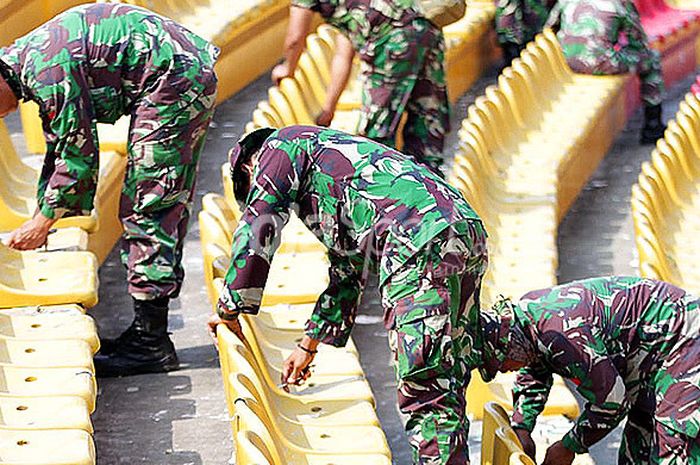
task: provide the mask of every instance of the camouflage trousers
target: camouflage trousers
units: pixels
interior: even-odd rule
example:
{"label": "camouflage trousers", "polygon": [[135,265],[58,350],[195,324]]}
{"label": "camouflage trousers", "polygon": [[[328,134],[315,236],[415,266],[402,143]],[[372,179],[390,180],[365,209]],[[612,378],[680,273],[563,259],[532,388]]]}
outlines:
{"label": "camouflage trousers", "polygon": [[499,44],[511,43],[524,47],[528,42],[532,41],[537,34],[541,32],[549,16],[551,10],[555,2],[554,0],[496,0],[495,26]]}
{"label": "camouflage trousers", "polygon": [[[124,230],[122,239],[121,258],[127,269],[128,292],[136,299],[147,300],[163,297],[176,297],[179,293],[184,276],[184,270],[181,263],[184,241],[187,231],[197,172],[198,162],[212,116],[216,93],[216,79],[212,71],[209,78],[204,80],[206,87],[199,97],[184,108],[179,108],[172,114],[171,109],[145,104],[135,109],[132,115],[128,153],[129,159],[120,204],[120,217]],[[161,118],[167,122],[161,125]]]}
{"label": "camouflage trousers", "polygon": [[479,311],[479,296],[482,277],[487,266],[486,235],[480,220],[469,221],[469,235],[457,235],[449,228],[438,236],[389,277],[381,288],[382,301],[398,383],[398,404],[401,411],[409,417],[406,428],[416,465],[464,465],[469,463],[465,390],[470,378],[470,370],[467,359],[474,344],[467,332],[469,315]]}
{"label": "camouflage trousers", "polygon": [[408,27],[395,29],[372,48],[372,52],[361,54],[363,83],[362,108],[358,133],[389,146],[395,146],[397,133],[403,113],[407,114],[403,131],[403,144],[402,151],[433,168],[441,167],[445,134],[450,130],[449,111],[444,63],[445,57],[445,44],[442,32],[425,19],[419,17]]}
{"label": "camouflage trousers", "polygon": [[700,354],[700,314],[697,310],[700,305],[700,299],[687,293],[678,303],[666,304],[659,311],[659,315],[673,315],[681,313],[673,305],[680,305],[685,307],[686,322],[682,332],[668,353],[659,354],[660,366],[650,378],[638,391],[628,415],[621,442],[618,465],[700,465],[700,374],[698,370],[698,354]]}

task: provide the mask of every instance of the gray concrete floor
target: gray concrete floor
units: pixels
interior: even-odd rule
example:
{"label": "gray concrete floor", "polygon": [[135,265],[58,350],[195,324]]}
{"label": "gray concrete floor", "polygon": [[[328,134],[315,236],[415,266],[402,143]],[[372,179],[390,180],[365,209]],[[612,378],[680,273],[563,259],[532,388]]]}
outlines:
{"label": "gray concrete floor", "polygon": [[[232,463],[233,447],[216,352],[205,330],[205,322],[211,310],[204,288],[198,229],[196,218],[202,196],[208,192],[221,192],[219,168],[259,100],[265,98],[269,80],[264,76],[218,108],[201,162],[197,193],[190,233],[185,245],[185,263],[187,276],[180,298],[174,301],[169,324],[184,369],[175,373],[100,380],[97,410],[93,417],[99,465],[129,464],[216,465]],[[629,202],[631,184],[635,182],[641,161],[647,160],[652,148],[639,146],[636,141],[642,118],[637,114],[630,122],[561,225],[558,243],[560,256],[559,281],[566,281],[587,276],[610,274],[634,274],[636,270]],[[404,465],[411,463],[410,453],[400,417],[395,406],[395,387],[377,293],[371,286],[366,294],[353,336],[361,353],[362,363],[377,400],[378,413],[394,456],[394,463]],[[102,337],[114,337],[127,327],[132,317],[131,303],[126,293],[125,274],[114,251],[100,270],[100,304],[89,313],[97,320]],[[466,107],[497,75],[494,69],[485,75],[453,109],[455,130],[466,113]],[[592,454],[598,464],[613,463],[619,438],[617,433],[594,448]],[[672,117],[691,82],[689,78],[669,91],[665,115],[667,119]],[[18,118],[8,118],[14,141],[21,143]],[[473,459],[477,457],[479,425],[474,425],[471,442]],[[448,141],[447,154],[454,154],[457,138],[454,130]]]}

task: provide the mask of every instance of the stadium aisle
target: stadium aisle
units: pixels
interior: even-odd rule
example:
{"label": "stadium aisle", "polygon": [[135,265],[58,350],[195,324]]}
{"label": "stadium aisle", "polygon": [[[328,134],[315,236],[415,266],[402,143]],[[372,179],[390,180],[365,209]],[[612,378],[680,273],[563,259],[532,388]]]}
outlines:
{"label": "stadium aisle", "polygon": [[[171,313],[170,326],[184,369],[170,374],[100,380],[97,411],[93,417],[99,464],[113,465],[139,463],[173,465],[217,465],[229,463],[233,448],[216,353],[205,330],[205,322],[210,310],[203,284],[197,222],[193,220],[185,251],[185,261],[188,274],[181,297],[175,302]],[[639,165],[650,156],[651,147],[639,147],[637,137],[642,118],[637,114],[618,138],[609,154],[560,227],[559,242],[560,259],[559,280],[564,281],[587,276],[615,273],[634,274],[636,270],[629,205],[630,187],[637,178]],[[368,291],[354,335],[361,354],[363,366],[377,399],[378,411],[397,465],[410,463],[410,453],[395,404],[395,388],[377,294]],[[207,191],[221,192],[219,166],[250,116],[258,100],[264,97],[270,82],[266,75],[219,107],[201,163],[199,183],[193,216],[199,211],[201,196]],[[90,312],[97,319],[102,335],[109,337],[118,335],[132,320],[131,305],[125,292],[124,272],[114,251],[101,269],[100,304]],[[457,128],[470,102],[496,79],[495,69],[477,82],[474,88],[454,106],[453,128]],[[620,435],[615,435],[593,448],[592,454],[597,463],[613,463]],[[664,119],[672,117],[693,78],[689,78],[670,89]],[[23,144],[18,118],[14,116],[7,121],[17,147]],[[478,455],[480,425],[474,424],[470,443],[473,459]],[[457,138],[454,132],[448,140],[447,153],[454,153]]]}

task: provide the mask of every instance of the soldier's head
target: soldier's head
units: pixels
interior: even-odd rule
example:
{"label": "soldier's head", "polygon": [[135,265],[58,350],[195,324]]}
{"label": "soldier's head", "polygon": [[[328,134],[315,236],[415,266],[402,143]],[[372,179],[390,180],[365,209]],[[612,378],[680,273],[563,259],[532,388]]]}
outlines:
{"label": "soldier's head", "polygon": [[270,128],[259,128],[243,136],[229,152],[229,160],[231,168],[231,176],[235,197],[239,204],[244,204],[249,192],[258,155],[265,141],[276,129]]}
{"label": "soldier's head", "polygon": [[17,109],[18,105],[18,97],[16,91],[12,86],[12,71],[0,59],[0,118],[3,118]]}
{"label": "soldier's head", "polygon": [[516,370],[526,366],[533,362],[535,353],[534,348],[520,325],[515,324],[514,313],[514,304],[508,299],[502,298],[489,310],[479,312],[475,346],[478,357],[477,365],[482,378],[487,382],[492,380],[498,372],[506,372]]}

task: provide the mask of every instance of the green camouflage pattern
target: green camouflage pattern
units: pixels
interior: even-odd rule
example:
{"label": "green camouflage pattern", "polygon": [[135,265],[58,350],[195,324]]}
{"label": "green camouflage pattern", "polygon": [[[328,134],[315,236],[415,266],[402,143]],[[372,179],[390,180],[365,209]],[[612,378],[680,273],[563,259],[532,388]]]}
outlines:
{"label": "green camouflage pattern", "polygon": [[369,272],[378,270],[385,326],[388,330],[399,382],[399,406],[409,417],[407,428],[417,464],[468,464],[464,387],[469,382],[466,358],[472,345],[465,328],[469,312],[478,312],[480,283],[487,264],[486,235],[482,223],[459,192],[426,167],[388,147],[368,139],[335,130],[308,126],[292,126],[273,132],[262,145],[253,175],[254,179],[233,241],[232,257],[218,305],[220,317],[227,320],[258,311],[273,256],[279,242],[280,232],[292,209],[328,249],[330,283],[318,300],[305,331],[310,337],[335,346],[344,346],[349,338]]}
{"label": "green camouflage pattern", "polygon": [[410,155],[438,172],[444,161],[442,156],[445,136],[450,129],[450,113],[444,65],[445,55],[445,44],[442,32],[425,19],[420,18],[403,28],[396,28],[377,42],[377,50],[371,61],[364,56],[362,75],[364,82],[361,115],[358,129],[360,134],[389,146],[395,146],[402,115],[406,114],[406,122],[402,132],[403,138],[402,152]]}
{"label": "green camouflage pattern", "polygon": [[363,87],[361,117],[358,127],[358,133],[389,146],[395,147],[397,133],[403,114],[407,117],[403,132],[403,153],[411,155],[438,172],[443,162],[442,155],[445,135],[450,129],[450,113],[444,65],[446,47],[442,31],[422,16],[421,10],[413,0],[292,0],[293,5],[319,12],[328,23],[336,27],[350,38],[361,59]]}
{"label": "green camouflage pattern", "polygon": [[644,103],[649,106],[655,106],[662,103],[665,89],[661,69],[660,53],[650,48],[648,38],[642,26],[637,8],[632,0],[558,0],[548,21],[548,25],[558,27],[557,35],[568,63],[574,72],[597,75],[611,75],[635,72],[639,75],[641,82],[641,96]]}
{"label": "green camouflage pattern", "polygon": [[377,43],[395,29],[405,27],[411,24],[414,19],[422,15],[414,0],[292,0],[290,5],[311,10],[320,14],[326,22],[344,32],[352,42],[356,50],[367,56],[372,56],[382,48]]}
{"label": "green camouflage pattern", "polygon": [[514,44],[523,47],[529,42],[533,40],[537,34],[541,32],[548,19],[553,6],[556,0],[496,0],[495,21],[495,27],[499,44]]}
{"label": "green camouflage pattern", "polygon": [[87,4],[68,10],[0,51],[0,58],[10,69],[21,93],[18,97],[35,101],[39,105],[47,143],[47,151],[39,183],[38,200],[40,211],[49,218],[89,214],[93,208],[99,165],[99,145],[95,123],[112,123],[124,115],[131,115],[127,170],[120,214],[124,227],[124,260],[128,267],[130,293],[144,299],[177,295],[182,280],[181,253],[199,155],[212,112],[216,91],[216,78],[213,68],[219,49],[178,24],[141,8],[118,4]]}
{"label": "green camouflage pattern", "polygon": [[[515,411],[512,420],[514,426],[532,430],[550,392],[553,372],[573,381],[586,403],[582,413],[563,440],[566,447],[578,453],[584,452],[608,433],[628,414],[618,464],[676,464],[698,463],[700,459],[700,373],[697,368],[700,351],[700,299],[664,282],[634,277],[606,277],[588,279],[528,293],[514,306],[512,326],[526,335],[526,345],[531,357],[527,367],[519,373],[513,391]],[[501,336],[493,345],[504,348]],[[484,333],[487,340],[499,332]],[[511,337],[509,351],[514,350]]]}
{"label": "green camouflage pattern", "polygon": [[386,322],[398,383],[398,404],[401,412],[408,416],[406,428],[414,455],[414,462],[418,464],[448,464],[461,465],[469,463],[468,440],[469,422],[466,413],[465,391],[470,379],[469,358],[474,342],[468,329],[468,322],[480,309],[479,299],[481,280],[487,266],[486,235],[481,222],[469,221],[466,228],[450,228],[444,231],[392,275],[381,289],[383,307],[390,318]]}

